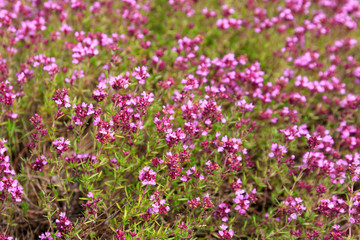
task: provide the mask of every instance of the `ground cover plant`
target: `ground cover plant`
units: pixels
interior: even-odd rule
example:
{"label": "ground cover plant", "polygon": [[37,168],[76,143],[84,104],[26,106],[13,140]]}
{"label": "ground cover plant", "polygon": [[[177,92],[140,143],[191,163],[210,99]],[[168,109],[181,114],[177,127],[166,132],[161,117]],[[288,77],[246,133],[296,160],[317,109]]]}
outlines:
{"label": "ground cover plant", "polygon": [[360,115],[360,76],[359,33],[360,5],[358,0],[205,0],[0,0],[0,100],[1,104],[0,123],[0,240],[31,239],[53,240],[60,239],[358,239],[360,216]]}

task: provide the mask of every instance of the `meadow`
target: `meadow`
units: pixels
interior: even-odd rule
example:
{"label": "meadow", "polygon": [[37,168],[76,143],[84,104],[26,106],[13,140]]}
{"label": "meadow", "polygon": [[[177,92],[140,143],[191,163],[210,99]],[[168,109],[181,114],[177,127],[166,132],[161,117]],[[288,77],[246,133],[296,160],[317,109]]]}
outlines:
{"label": "meadow", "polygon": [[66,0],[0,0],[0,236],[0,240],[115,239],[323,239],[327,240],[356,239],[360,236],[360,61],[359,33],[360,5],[358,0]]}

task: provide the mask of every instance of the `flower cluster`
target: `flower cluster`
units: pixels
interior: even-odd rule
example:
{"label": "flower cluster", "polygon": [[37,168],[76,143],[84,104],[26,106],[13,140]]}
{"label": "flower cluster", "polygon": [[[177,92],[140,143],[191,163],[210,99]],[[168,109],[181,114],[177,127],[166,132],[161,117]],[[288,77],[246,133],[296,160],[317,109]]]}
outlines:
{"label": "flower cluster", "polygon": [[71,145],[69,139],[64,140],[66,139],[64,137],[60,137],[60,138],[53,141],[53,147],[59,155],[60,155],[66,151],[69,150],[69,146]]}
{"label": "flower cluster", "polygon": [[143,185],[156,185],[156,172],[155,172],[149,167],[147,166],[145,167],[139,171],[139,180],[141,180]]}
{"label": "flower cluster", "polygon": [[37,157],[33,163],[32,162],[31,168],[36,171],[43,171],[43,167],[49,162],[46,161],[46,157],[43,155],[41,155],[39,160]]}
{"label": "flower cluster", "polygon": [[220,229],[218,232],[218,233],[222,240],[224,240],[232,238],[234,234],[234,231],[231,229],[227,230],[228,228],[228,226],[224,224],[220,226],[221,231]]}
{"label": "flower cluster", "polygon": [[71,106],[70,102],[70,97],[68,95],[68,90],[66,89],[57,89],[52,99],[58,106],[60,109],[61,107],[70,108]]}
{"label": "flower cluster", "polygon": [[55,221],[56,225],[56,229],[59,231],[56,236],[59,237],[63,237],[63,234],[67,234],[71,232],[73,229],[73,225],[71,221],[70,221],[68,217],[66,217],[66,213],[65,212],[61,212],[59,215],[59,219],[56,219]]}
{"label": "flower cluster", "polygon": [[280,205],[280,208],[283,213],[287,216],[288,216],[288,221],[295,220],[297,219],[297,217],[304,213],[306,210],[306,208],[304,204],[302,199],[298,197],[296,198],[294,198],[290,196],[291,197],[287,197],[286,200],[282,201]]}
{"label": "flower cluster", "polygon": [[150,75],[147,71],[147,67],[146,66],[142,66],[140,67],[136,67],[133,73],[132,72],[132,76],[136,78],[138,81],[140,85],[144,85],[146,80],[146,79],[150,77]]}
{"label": "flower cluster", "polygon": [[11,168],[9,156],[4,155],[7,150],[7,148],[3,145],[8,141],[4,139],[0,140],[0,180],[0,198],[3,203],[5,203],[10,200],[10,202],[22,202],[23,188],[19,183],[18,180],[17,180],[12,177],[16,174],[14,170]]}
{"label": "flower cluster", "polygon": [[95,215],[97,212],[97,205],[101,199],[96,199],[93,194],[94,193],[90,192],[87,195],[87,197],[91,199],[86,202],[86,203],[82,205],[84,209],[85,210],[91,215]]}
{"label": "flower cluster", "polygon": [[34,148],[41,138],[42,137],[46,136],[48,133],[43,123],[42,119],[38,114],[34,114],[34,116],[30,118],[30,121],[33,125],[36,130],[31,136],[31,142],[27,145],[31,148]]}

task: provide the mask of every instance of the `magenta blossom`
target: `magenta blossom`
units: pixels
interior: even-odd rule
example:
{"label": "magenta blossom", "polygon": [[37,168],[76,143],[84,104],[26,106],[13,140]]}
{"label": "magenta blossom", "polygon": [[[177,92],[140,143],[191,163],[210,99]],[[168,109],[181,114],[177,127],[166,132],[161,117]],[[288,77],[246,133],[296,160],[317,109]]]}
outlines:
{"label": "magenta blossom", "polygon": [[141,66],[143,67],[136,67],[133,73],[132,72],[132,76],[136,78],[139,82],[139,84],[143,85],[145,84],[145,80],[149,77],[150,77],[150,75],[147,71],[147,67],[145,66]]}
{"label": "magenta blossom", "polygon": [[70,142],[67,138],[66,141],[64,137],[60,137],[60,138],[55,140],[54,142],[53,140],[53,144],[55,149],[60,155],[64,152],[68,150],[70,145]]}
{"label": "magenta blossom", "polygon": [[53,240],[52,236],[51,238],[51,233],[49,232],[44,232],[46,233],[42,233],[39,237],[39,239],[44,240]]}
{"label": "magenta blossom", "polygon": [[229,239],[233,237],[234,233],[235,232],[231,229],[227,230],[228,226],[224,224],[220,226],[221,231],[220,229],[219,232],[218,232],[222,240],[223,239]]}
{"label": "magenta blossom", "polygon": [[153,171],[150,167],[146,166],[141,170],[139,172],[139,180],[141,180],[143,185],[156,185],[156,172]]}
{"label": "magenta blossom", "polygon": [[59,230],[59,232],[65,234],[71,232],[73,229],[72,222],[68,219],[70,218],[66,217],[66,213],[65,212],[61,212],[59,216],[61,217],[55,221],[57,226],[57,230]]}

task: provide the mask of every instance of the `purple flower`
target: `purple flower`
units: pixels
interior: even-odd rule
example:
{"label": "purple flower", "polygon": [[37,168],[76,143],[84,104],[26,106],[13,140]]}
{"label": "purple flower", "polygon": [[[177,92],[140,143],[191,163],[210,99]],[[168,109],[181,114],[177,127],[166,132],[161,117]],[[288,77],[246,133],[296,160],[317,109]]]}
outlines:
{"label": "purple flower", "polygon": [[63,107],[67,108],[71,107],[70,101],[69,103],[70,97],[68,95],[68,90],[66,89],[58,89],[58,91],[57,89],[53,98],[52,98],[58,106],[59,108]]}
{"label": "purple flower", "polygon": [[54,148],[60,155],[64,152],[68,150],[70,145],[70,142],[67,138],[66,141],[64,137],[60,137],[60,138],[54,141],[53,142]]}
{"label": "purple flower", "polygon": [[57,231],[58,229],[61,234],[66,234],[72,231],[73,229],[72,222],[66,217],[66,213],[65,212],[61,212],[59,215],[60,218],[55,220],[57,227]]}
{"label": "purple flower", "polygon": [[147,67],[145,66],[138,66],[138,68],[137,66],[132,74],[132,76],[136,78],[139,82],[139,84],[143,85],[145,84],[145,80],[149,77],[150,77],[150,75],[147,71]]}
{"label": "purple flower", "polygon": [[146,166],[141,170],[139,172],[139,180],[141,180],[143,185],[156,185],[156,172],[153,171],[150,167]]}
{"label": "purple flower", "polygon": [[224,224],[223,223],[220,227],[221,231],[220,229],[218,232],[222,240],[229,239],[233,237],[234,233],[232,229],[227,230],[228,226]]}
{"label": "purple flower", "polygon": [[51,233],[50,232],[46,232],[44,233],[43,233],[38,237],[42,240],[53,240],[52,236],[51,238]]}
{"label": "purple flower", "polygon": [[43,155],[41,155],[39,160],[37,157],[36,159],[32,165],[31,166],[32,169],[36,171],[43,171],[43,167],[47,164],[46,157]]}

